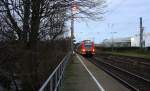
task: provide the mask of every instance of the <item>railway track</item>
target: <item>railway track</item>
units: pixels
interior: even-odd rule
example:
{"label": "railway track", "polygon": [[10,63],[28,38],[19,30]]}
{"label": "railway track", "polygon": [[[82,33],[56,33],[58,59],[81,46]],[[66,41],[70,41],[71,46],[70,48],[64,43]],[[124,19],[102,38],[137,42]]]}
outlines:
{"label": "railway track", "polygon": [[145,65],[150,66],[150,59],[139,58],[137,57],[125,56],[121,55],[107,54],[98,54],[98,56],[105,57],[110,57],[120,60],[125,60],[131,62],[139,62],[137,63]]}
{"label": "railway track", "polygon": [[111,64],[103,61],[99,58],[95,58],[97,57],[90,59],[89,60],[97,66],[102,69],[106,72],[119,80],[125,84],[133,90],[136,91],[150,91],[150,80],[146,79],[145,78],[130,72],[126,70]]}
{"label": "railway track", "polygon": [[131,72],[135,73],[135,74],[145,78],[150,79],[150,68],[149,61],[147,60],[143,60],[133,59],[124,57],[120,56],[122,57],[116,56],[111,56],[113,55],[105,56],[101,55],[96,57],[101,57],[101,58],[109,63],[113,64],[114,65],[127,70]]}
{"label": "railway track", "polygon": [[135,73],[137,75],[141,76],[145,78],[150,79],[150,67],[144,64],[139,64],[138,62],[134,61],[131,62],[126,60],[111,59],[107,60],[104,60],[119,67],[130,71],[131,72]]}
{"label": "railway track", "polygon": [[115,57],[116,59],[121,60],[125,60],[129,62],[136,62],[141,65],[143,65],[149,67],[150,67],[150,61],[148,60],[146,60],[142,59],[144,60],[139,59],[135,59],[122,57]]}

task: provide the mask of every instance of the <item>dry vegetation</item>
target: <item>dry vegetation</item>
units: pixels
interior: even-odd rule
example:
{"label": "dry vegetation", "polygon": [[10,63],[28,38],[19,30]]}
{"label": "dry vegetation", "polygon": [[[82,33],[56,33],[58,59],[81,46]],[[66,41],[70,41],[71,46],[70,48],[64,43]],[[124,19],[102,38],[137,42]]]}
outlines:
{"label": "dry vegetation", "polygon": [[[39,88],[43,82],[53,70],[59,63],[69,50],[67,47],[69,43],[69,39],[68,39],[59,40],[51,42],[40,42],[38,43],[36,52],[32,51],[26,44],[18,42],[18,41],[6,43],[7,42],[0,43],[0,59],[1,57],[0,64],[0,85],[8,89],[16,89],[22,88],[23,91],[34,91],[36,87]],[[36,64],[35,62],[36,59]],[[20,81],[21,83],[18,82]],[[16,83],[16,88],[15,86]],[[15,87],[12,87],[13,86]]]}
{"label": "dry vegetation", "polygon": [[83,19],[85,16],[88,19],[97,20],[102,18],[103,11],[105,0],[75,0],[60,0],[0,0],[0,90],[2,86],[7,89],[13,89],[16,91],[37,91],[45,79],[47,78],[50,73],[67,53],[70,45],[69,39],[61,39],[64,33],[68,32],[68,23],[72,16],[72,9],[76,5],[77,11],[76,16]]}

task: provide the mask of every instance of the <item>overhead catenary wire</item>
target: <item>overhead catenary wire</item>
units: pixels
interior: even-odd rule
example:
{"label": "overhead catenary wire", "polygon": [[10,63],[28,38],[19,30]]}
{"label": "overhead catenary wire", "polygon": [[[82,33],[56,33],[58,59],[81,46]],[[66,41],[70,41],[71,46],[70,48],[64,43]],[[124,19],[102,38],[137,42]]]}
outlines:
{"label": "overhead catenary wire", "polygon": [[114,6],[115,7],[110,10],[108,10],[108,14],[106,15],[111,15],[112,14],[121,6],[127,1],[129,0],[121,0],[118,4]]}

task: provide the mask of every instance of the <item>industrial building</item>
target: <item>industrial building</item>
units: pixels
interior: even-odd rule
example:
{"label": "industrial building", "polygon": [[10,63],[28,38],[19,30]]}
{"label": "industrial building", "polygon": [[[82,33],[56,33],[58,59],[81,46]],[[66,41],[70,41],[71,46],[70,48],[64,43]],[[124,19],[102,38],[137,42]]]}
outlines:
{"label": "industrial building", "polygon": [[129,37],[125,38],[120,38],[110,39],[106,39],[103,41],[103,45],[106,47],[113,47],[111,46],[116,47],[130,47],[131,45],[131,38]]}
{"label": "industrial building", "polygon": [[[148,33],[144,33],[143,36],[143,46],[146,47],[150,47],[150,32],[146,32]],[[136,35],[132,37],[131,40],[131,46],[134,47],[139,47],[140,40],[140,36],[138,35]]]}
{"label": "industrial building", "polygon": [[[103,45],[106,47],[113,47],[111,46],[116,47],[139,47],[140,45],[140,36],[137,34],[131,37],[120,38],[110,39],[106,39],[103,41]],[[143,36],[143,47],[150,47],[150,32],[146,32],[148,33],[144,33]]]}

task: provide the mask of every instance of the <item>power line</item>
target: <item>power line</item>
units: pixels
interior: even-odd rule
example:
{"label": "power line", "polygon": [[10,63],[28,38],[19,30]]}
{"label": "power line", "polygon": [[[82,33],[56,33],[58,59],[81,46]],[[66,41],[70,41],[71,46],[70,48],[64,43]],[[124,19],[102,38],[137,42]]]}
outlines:
{"label": "power line", "polygon": [[115,4],[114,8],[107,12],[111,12],[110,13],[106,15],[111,15],[114,11],[115,13],[115,9],[116,10],[128,0],[124,0],[120,1],[116,6]]}

